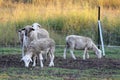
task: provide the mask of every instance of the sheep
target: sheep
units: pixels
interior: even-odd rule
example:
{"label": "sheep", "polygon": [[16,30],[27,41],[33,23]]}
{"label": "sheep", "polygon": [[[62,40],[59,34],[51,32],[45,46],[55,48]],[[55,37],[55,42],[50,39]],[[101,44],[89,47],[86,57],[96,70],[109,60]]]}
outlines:
{"label": "sheep", "polygon": [[[55,41],[53,39],[49,38],[43,38],[41,39],[32,41],[29,46],[28,45],[27,52],[26,51],[25,56],[21,59],[24,61],[25,65],[25,67],[29,67],[29,63],[32,62],[32,58],[31,60],[32,56],[37,55],[38,55],[40,61],[40,65],[42,69],[43,67],[43,61],[42,63],[43,58],[42,55],[48,53],[50,57],[50,62],[49,66],[52,67],[50,66],[54,66],[54,61],[53,63],[54,59],[55,45]],[[36,66],[36,64],[33,65]],[[36,60],[35,58],[34,61]]]}
{"label": "sheep", "polygon": [[26,51],[27,46],[27,42],[25,38],[26,38],[25,35],[25,31],[20,29],[18,31],[19,39],[22,49],[22,58],[24,55],[25,50]]}
{"label": "sheep", "polygon": [[[28,45],[31,41],[43,38],[49,38],[49,34],[47,30],[39,26],[40,25],[35,23],[31,26],[33,27],[29,26],[27,26],[21,30],[25,30],[25,34],[26,38],[25,38],[28,43]],[[46,60],[47,58],[47,53],[46,55]],[[35,24],[36,24],[36,25],[35,26]]]}
{"label": "sheep", "polygon": [[100,58],[102,57],[101,50],[97,48],[97,47],[93,42],[91,38],[82,36],[74,35],[70,35],[66,37],[66,46],[64,50],[63,58],[66,59],[66,51],[68,47],[70,50],[71,55],[74,60],[76,60],[76,58],[73,52],[75,50],[73,49],[80,50],[84,50],[83,59],[84,60],[87,58],[89,58],[88,50],[93,50],[99,59]]}
{"label": "sheep", "polygon": [[[30,43],[31,41],[43,38],[49,38],[49,34],[48,31],[43,28],[39,28],[40,26],[37,26],[40,24],[34,23],[33,26],[28,25],[23,28],[19,30],[19,36],[20,42],[22,46],[22,58],[24,55],[24,51],[25,53],[26,48]],[[37,27],[38,27],[38,28],[37,28]]]}

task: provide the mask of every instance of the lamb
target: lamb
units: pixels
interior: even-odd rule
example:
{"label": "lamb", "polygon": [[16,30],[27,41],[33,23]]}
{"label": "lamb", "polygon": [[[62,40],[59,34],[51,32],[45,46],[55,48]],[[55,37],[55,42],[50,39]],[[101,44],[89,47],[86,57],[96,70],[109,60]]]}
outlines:
{"label": "lamb", "polygon": [[101,50],[97,48],[97,47],[93,42],[91,38],[82,36],[74,35],[70,35],[66,37],[66,46],[64,50],[64,54],[63,55],[64,59],[66,59],[66,51],[68,47],[70,50],[71,55],[74,60],[76,60],[76,58],[73,52],[75,50],[73,49],[80,50],[84,50],[83,59],[84,60],[87,58],[89,58],[88,50],[93,50],[99,59],[100,58],[102,57]]}
{"label": "lamb", "polygon": [[[54,61],[53,63],[54,59],[55,45],[55,41],[53,39],[49,38],[43,38],[41,39],[32,41],[29,46],[28,45],[27,52],[26,51],[25,56],[21,59],[24,61],[25,65],[25,67],[29,67],[29,63],[33,61],[32,60],[31,58],[35,55],[38,55],[39,57],[41,68],[43,67],[43,61],[42,63],[43,58],[42,55],[48,53],[50,57],[50,62],[49,66],[54,66]],[[36,60],[35,58],[34,62]],[[33,65],[36,66],[36,64]]]}

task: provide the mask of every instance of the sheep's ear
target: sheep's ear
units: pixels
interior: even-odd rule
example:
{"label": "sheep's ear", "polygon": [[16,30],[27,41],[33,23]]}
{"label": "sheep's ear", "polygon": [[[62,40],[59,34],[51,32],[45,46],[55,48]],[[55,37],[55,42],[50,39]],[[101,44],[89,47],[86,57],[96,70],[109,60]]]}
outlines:
{"label": "sheep's ear", "polygon": [[39,24],[38,27],[41,27]]}
{"label": "sheep's ear", "polygon": [[20,30],[25,30],[25,28],[24,28]]}
{"label": "sheep's ear", "polygon": [[30,31],[34,31],[36,29],[30,28]]}
{"label": "sheep's ear", "polygon": [[18,32],[21,32],[21,29],[19,29]]}

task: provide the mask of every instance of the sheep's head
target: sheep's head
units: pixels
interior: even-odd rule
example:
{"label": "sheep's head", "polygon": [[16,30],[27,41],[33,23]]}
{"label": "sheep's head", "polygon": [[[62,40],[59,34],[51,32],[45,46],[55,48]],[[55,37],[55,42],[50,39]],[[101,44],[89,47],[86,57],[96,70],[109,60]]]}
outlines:
{"label": "sheep's head", "polygon": [[102,58],[102,52],[99,48],[97,52],[96,50],[96,54],[99,59]]}
{"label": "sheep's head", "polygon": [[30,56],[27,55],[25,56],[20,60],[23,60],[25,64],[25,67],[29,67],[29,63],[33,61],[32,60]]}
{"label": "sheep's head", "polygon": [[29,36],[28,37],[30,36],[30,32],[35,30],[34,29],[33,27],[28,25],[29,26],[23,27],[25,28],[21,29],[25,31],[25,36]]}
{"label": "sheep's head", "polygon": [[37,29],[41,27],[41,25],[37,23],[33,23],[32,27],[35,29]]}

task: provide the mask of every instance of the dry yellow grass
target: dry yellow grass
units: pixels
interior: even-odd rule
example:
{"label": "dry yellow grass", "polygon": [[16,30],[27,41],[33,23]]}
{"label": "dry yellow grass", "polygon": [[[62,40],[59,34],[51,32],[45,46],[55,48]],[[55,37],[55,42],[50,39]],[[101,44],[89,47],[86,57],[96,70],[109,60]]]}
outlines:
{"label": "dry yellow grass", "polygon": [[[79,15],[77,14],[84,16],[85,19],[94,18],[96,21],[97,15],[97,5],[100,4],[101,6],[102,7],[109,5],[113,7],[114,8],[115,4],[117,7],[119,3],[120,5],[120,0],[114,1],[116,0],[101,0],[97,1],[93,0],[89,1],[87,2],[80,0],[81,1],[74,0],[76,1],[72,0],[63,0],[65,1],[61,0],[32,0],[33,2],[33,4],[29,4],[17,3],[7,2],[7,4],[2,0],[0,1],[0,5],[3,6],[0,10],[1,14],[0,15],[0,20],[1,22],[14,21],[12,22],[16,21],[20,21],[22,20],[29,19],[34,20],[39,17],[43,17],[45,19],[49,17],[57,17],[59,15],[66,15],[64,16],[71,15]],[[115,18],[116,14],[118,16],[120,12],[119,9],[115,10],[114,10],[110,8],[104,9],[106,8],[102,8],[102,17],[107,16],[109,17],[110,16],[113,18]],[[96,7],[92,8],[91,8],[90,4],[91,6],[92,4]],[[92,1],[93,1],[95,2],[93,3]]]}
{"label": "dry yellow grass", "polygon": [[[79,32],[90,27],[96,28],[94,27],[98,25],[97,24],[98,7],[96,6],[100,5],[101,7],[101,21],[103,21],[103,26],[106,29],[110,30],[117,26],[118,28],[120,20],[120,0],[30,0],[33,2],[31,2],[28,0],[28,2],[25,3],[21,2],[25,0],[20,0],[20,2],[11,2],[11,0],[7,1],[7,2],[4,0],[0,0],[0,26],[1,30],[0,31],[0,35],[1,39],[0,42],[11,43],[14,41],[16,44],[16,37],[17,37],[16,33],[19,28],[23,27],[28,24],[32,24],[34,22],[42,22],[39,24],[41,24],[47,27],[62,27],[57,29],[59,29],[65,31],[67,31],[73,29],[77,31],[75,32]],[[3,34],[6,36],[3,36],[2,31],[6,30],[6,34]],[[6,28],[10,27],[9,28],[9,29]],[[14,1],[16,0],[12,0]],[[94,28],[93,30],[95,30]],[[10,32],[11,34],[9,34]],[[12,30],[12,33],[11,32]],[[10,38],[7,38],[8,37]]]}

